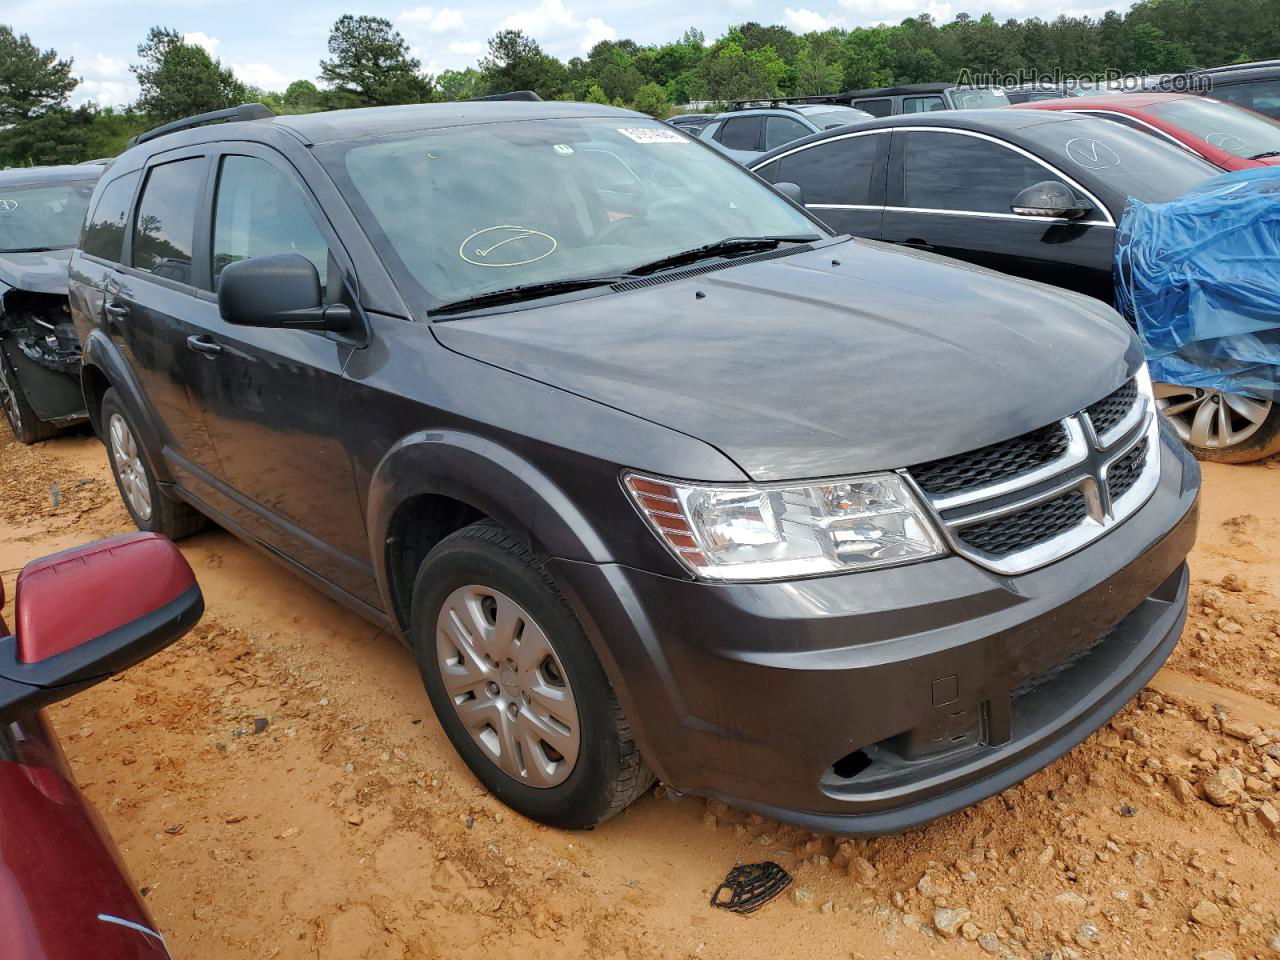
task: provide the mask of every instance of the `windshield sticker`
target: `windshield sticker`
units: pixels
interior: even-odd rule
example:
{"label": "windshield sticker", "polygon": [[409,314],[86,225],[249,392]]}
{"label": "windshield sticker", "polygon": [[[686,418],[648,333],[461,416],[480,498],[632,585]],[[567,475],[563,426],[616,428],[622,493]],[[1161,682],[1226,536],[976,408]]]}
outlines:
{"label": "windshield sticker", "polygon": [[459,247],[459,256],[466,262],[483,267],[513,267],[536,262],[550,256],[558,247],[558,241],[550,235],[534,229],[515,225],[499,225],[480,230],[467,237]]}
{"label": "windshield sticker", "polygon": [[1067,142],[1065,149],[1069,158],[1079,165],[1092,170],[1101,170],[1121,166],[1121,159],[1115,151],[1104,143],[1095,139],[1081,138],[1075,138]]}
{"label": "windshield sticker", "polygon": [[11,212],[18,209],[19,205],[18,201],[7,198],[0,198],[0,212]]}
{"label": "windshield sticker", "polygon": [[573,148],[567,144],[555,144],[552,149],[558,154],[564,156],[572,155],[574,152]]}
{"label": "windshield sticker", "polygon": [[645,144],[677,143],[682,144],[690,142],[687,138],[673,129],[649,128],[618,128],[618,132],[637,143]]}
{"label": "windshield sticker", "polygon": [[1206,142],[1214,146],[1232,153],[1237,153],[1246,149],[1247,145],[1245,141],[1239,137],[1228,133],[1210,133],[1205,138]]}

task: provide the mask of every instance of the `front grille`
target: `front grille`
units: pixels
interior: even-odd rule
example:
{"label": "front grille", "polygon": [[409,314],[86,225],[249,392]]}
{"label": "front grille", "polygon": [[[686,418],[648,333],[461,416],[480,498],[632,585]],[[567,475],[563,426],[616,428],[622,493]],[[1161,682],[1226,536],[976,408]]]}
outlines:
{"label": "front grille", "polygon": [[1063,495],[1034,507],[961,529],[957,534],[967,545],[988,555],[1001,557],[1042,543],[1081,523],[1088,514],[1085,497],[1079,490],[1073,490]]}
{"label": "front grille", "polygon": [[1060,458],[1067,451],[1068,436],[1061,423],[1054,423],[1006,441],[989,445],[976,450],[910,467],[909,472],[923,491],[933,496],[939,496],[1012,478]]}
{"label": "front grille", "polygon": [[1132,488],[1141,475],[1146,463],[1149,442],[1144,438],[1141,442],[1111,465],[1108,471],[1107,478],[1108,491],[1113,502],[1117,500]]}
{"label": "front grille", "polygon": [[1136,380],[1131,379],[1111,394],[1089,406],[1086,410],[1096,435],[1100,437],[1104,435],[1121,422],[1133,407],[1138,398]]}

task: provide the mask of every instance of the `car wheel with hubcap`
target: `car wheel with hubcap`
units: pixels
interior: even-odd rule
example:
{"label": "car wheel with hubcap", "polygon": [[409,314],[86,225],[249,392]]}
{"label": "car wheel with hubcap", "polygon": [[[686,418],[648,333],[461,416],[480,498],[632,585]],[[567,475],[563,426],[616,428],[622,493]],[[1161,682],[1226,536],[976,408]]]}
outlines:
{"label": "car wheel with hubcap", "polygon": [[581,626],[538,557],[529,547],[491,521],[480,521],[443,539],[424,560],[414,584],[410,633],[424,683],[442,728],[477,778],[503,802],[525,816],[560,828],[588,828],[617,813],[647,789],[654,779],[640,757],[614,691]]}
{"label": "car wheel with hubcap", "polygon": [[1280,452],[1280,403],[1237,393],[1226,393],[1216,389],[1157,383],[1154,387],[1157,405],[1160,411],[1170,422],[1183,441],[1198,459],[1228,463],[1249,462]]}
{"label": "car wheel with hubcap", "polygon": [[172,499],[159,487],[132,420],[121,402],[115,389],[111,388],[104,394],[101,405],[100,422],[114,478],[124,506],[139,529],[159,533],[176,540],[194,534],[205,526],[206,520],[200,513],[186,503]]}

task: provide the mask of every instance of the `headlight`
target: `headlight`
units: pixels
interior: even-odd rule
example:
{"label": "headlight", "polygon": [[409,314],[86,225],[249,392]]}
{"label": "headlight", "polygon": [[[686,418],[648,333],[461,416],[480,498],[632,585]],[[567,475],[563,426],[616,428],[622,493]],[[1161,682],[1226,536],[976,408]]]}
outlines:
{"label": "headlight", "polygon": [[691,485],[633,474],[624,474],[624,483],[653,529],[687,567],[699,577],[722,580],[763,580],[868,569],[932,558],[948,552],[928,516],[901,476],[883,472],[809,485]]}

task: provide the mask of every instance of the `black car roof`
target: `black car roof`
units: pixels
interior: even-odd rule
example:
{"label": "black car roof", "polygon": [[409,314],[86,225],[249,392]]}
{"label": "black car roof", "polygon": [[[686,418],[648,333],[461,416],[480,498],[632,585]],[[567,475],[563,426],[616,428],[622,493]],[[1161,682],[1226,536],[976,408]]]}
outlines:
{"label": "black car roof", "polygon": [[847,91],[835,96],[841,99],[848,98],[859,98],[877,96],[905,95],[927,93],[940,93],[957,86],[953,83],[937,82],[908,84],[889,87]]}
{"label": "black car roof", "polygon": [[106,168],[105,164],[95,163],[36,167],[19,167],[0,170],[0,185],[54,183],[93,180],[98,179]]}

